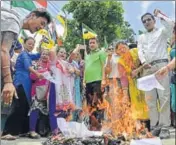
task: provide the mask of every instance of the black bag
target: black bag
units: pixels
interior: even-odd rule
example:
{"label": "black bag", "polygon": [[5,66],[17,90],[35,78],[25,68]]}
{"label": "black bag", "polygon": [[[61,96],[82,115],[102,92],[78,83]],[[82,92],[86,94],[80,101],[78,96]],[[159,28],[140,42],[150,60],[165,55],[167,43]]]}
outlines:
{"label": "black bag", "polygon": [[36,130],[36,132],[42,136],[43,137],[47,137],[49,134],[51,130],[50,128],[49,117],[48,115],[43,115],[45,114],[40,113],[37,123]]}

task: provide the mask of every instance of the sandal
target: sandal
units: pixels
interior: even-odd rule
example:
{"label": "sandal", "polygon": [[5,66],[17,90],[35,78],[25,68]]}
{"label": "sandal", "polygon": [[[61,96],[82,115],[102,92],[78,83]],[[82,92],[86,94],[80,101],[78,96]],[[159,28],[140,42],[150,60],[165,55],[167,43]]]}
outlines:
{"label": "sandal", "polygon": [[31,132],[28,134],[29,138],[34,139],[39,139],[40,137],[41,136],[37,133],[35,132]]}
{"label": "sandal", "polygon": [[12,140],[16,140],[17,138],[17,137],[10,135],[12,134],[8,134],[1,137],[2,140],[10,140],[8,141]]}
{"label": "sandal", "polygon": [[64,139],[64,135],[60,132],[57,134],[52,136],[51,140],[53,141],[56,140],[63,140]]}

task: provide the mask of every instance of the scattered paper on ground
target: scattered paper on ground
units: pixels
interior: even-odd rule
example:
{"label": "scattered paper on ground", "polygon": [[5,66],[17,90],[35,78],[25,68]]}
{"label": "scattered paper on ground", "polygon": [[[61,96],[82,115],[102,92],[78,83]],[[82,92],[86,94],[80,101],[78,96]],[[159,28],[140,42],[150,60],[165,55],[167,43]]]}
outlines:
{"label": "scattered paper on ground", "polygon": [[42,143],[38,142],[21,142],[16,144],[17,145],[32,145],[30,144],[35,145],[42,145]]}
{"label": "scattered paper on ground", "polygon": [[162,145],[162,143],[160,139],[158,138],[149,138],[151,139],[146,139],[136,140],[132,140],[130,144],[131,145]]}
{"label": "scattered paper on ground", "polygon": [[58,118],[57,121],[57,123],[60,129],[66,138],[67,137],[86,137],[97,136],[95,137],[102,136],[103,134],[103,132],[99,131],[89,131],[85,125],[84,123],[72,122],[73,121],[69,122],[65,122],[67,121],[63,118]]}

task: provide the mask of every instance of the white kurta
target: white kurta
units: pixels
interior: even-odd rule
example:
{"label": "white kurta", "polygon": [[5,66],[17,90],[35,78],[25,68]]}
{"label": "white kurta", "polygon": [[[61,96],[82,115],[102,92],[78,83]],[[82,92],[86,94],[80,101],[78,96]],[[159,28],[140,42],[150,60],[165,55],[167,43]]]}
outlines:
{"label": "white kurta", "polygon": [[56,85],[55,83],[56,97],[56,107],[59,108],[63,109],[64,107],[74,103],[74,97],[73,99],[74,93],[74,77],[70,74],[67,72],[67,68],[71,66],[70,65],[68,62],[61,60],[57,61],[56,60],[56,65],[55,65],[51,67],[51,71],[53,72],[53,76],[58,83]]}

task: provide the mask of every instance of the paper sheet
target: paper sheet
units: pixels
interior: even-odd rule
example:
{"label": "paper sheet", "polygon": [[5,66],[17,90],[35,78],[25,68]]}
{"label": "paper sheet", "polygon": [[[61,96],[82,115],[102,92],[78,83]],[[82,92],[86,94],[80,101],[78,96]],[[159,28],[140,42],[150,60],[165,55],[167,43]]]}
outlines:
{"label": "paper sheet", "polygon": [[146,139],[136,140],[132,140],[130,144],[131,145],[162,145],[162,143],[160,139],[158,138],[149,138],[151,139]]}
{"label": "paper sheet", "polygon": [[58,81],[54,79],[48,71],[47,71],[43,73],[42,72],[43,77],[53,83],[57,84]]}
{"label": "paper sheet", "polygon": [[150,91],[155,88],[162,90],[165,90],[163,86],[159,83],[155,76],[155,74],[151,74],[153,75],[150,75],[137,79],[137,86],[139,90],[146,91]]}
{"label": "paper sheet", "polygon": [[89,131],[85,125],[84,123],[72,122],[73,121],[69,122],[65,122],[67,121],[63,118],[57,118],[57,123],[61,131],[65,137],[88,137],[97,136],[95,137],[102,136],[103,134],[103,132],[99,131]]}

